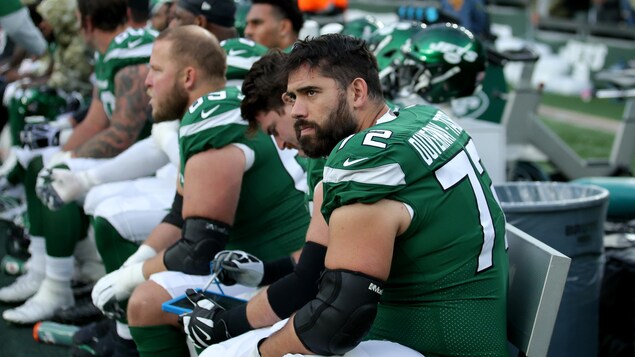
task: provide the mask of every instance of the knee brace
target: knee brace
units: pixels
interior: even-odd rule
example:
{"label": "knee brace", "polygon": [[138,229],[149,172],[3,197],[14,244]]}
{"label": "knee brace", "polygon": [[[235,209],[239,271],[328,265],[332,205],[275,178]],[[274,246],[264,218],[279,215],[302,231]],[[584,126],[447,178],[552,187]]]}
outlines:
{"label": "knee brace", "polygon": [[205,218],[187,218],[184,223],[181,239],[165,251],[163,261],[165,266],[171,271],[179,271],[187,274],[198,275],[206,275],[210,274],[210,263],[217,253],[224,248],[229,239],[230,226],[225,223]]}
{"label": "knee brace", "polygon": [[307,349],[314,353],[322,355],[342,355],[359,344],[364,336],[369,330],[375,318],[377,311],[377,305],[383,291],[383,282],[372,277],[356,272],[345,270],[333,270],[327,269],[322,275],[319,292],[316,298],[300,309],[296,314],[294,320],[294,329],[300,340]]}

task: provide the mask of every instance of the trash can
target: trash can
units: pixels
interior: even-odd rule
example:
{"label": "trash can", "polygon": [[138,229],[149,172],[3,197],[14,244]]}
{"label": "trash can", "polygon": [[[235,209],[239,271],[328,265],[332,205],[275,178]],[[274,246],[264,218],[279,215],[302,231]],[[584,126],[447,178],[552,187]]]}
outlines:
{"label": "trash can", "polygon": [[571,356],[582,357],[597,357],[598,353],[599,300],[604,266],[603,226],[607,210],[609,194],[607,190],[598,186],[556,182],[510,182],[494,186],[508,222],[566,255],[572,259],[549,349],[548,356],[553,357]]}

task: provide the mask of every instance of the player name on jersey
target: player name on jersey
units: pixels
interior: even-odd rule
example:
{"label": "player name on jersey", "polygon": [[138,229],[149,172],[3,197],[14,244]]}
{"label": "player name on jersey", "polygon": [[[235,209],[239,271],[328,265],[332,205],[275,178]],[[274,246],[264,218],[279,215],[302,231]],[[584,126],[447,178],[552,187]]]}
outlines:
{"label": "player name on jersey", "polygon": [[456,141],[463,131],[463,129],[455,123],[445,114],[439,111],[435,115],[432,120],[415,133],[408,141],[417,151],[426,164],[430,165],[446,150]]}

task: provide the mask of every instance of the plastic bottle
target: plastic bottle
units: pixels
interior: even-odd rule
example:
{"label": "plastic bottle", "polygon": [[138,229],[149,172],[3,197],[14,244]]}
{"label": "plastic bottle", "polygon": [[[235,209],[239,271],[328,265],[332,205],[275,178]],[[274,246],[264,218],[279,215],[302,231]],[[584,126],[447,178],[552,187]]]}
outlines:
{"label": "plastic bottle", "polygon": [[69,346],[73,344],[72,340],[75,333],[79,328],[78,326],[62,324],[48,321],[40,321],[33,326],[33,336],[36,341],[45,343]]}
{"label": "plastic bottle", "polygon": [[17,258],[10,255],[5,255],[0,262],[1,267],[3,272],[8,275],[22,275],[25,271],[25,261]]}

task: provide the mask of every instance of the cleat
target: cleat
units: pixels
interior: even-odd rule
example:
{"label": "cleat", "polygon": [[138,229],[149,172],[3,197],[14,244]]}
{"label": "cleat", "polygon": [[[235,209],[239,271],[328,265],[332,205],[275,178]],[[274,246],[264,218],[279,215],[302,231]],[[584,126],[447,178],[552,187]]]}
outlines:
{"label": "cleat", "polygon": [[7,322],[18,324],[32,324],[42,320],[47,320],[52,318],[58,309],[73,305],[75,301],[70,287],[64,287],[45,279],[36,294],[31,297],[22,305],[13,309],[5,310],[2,315]]}
{"label": "cleat", "polygon": [[114,336],[114,350],[113,357],[139,357],[139,353],[136,345],[134,341],[125,339],[119,336],[118,336],[115,331]]}
{"label": "cleat", "polygon": [[112,356],[115,348],[114,340],[114,336],[116,333],[115,320],[104,319],[103,320],[86,325],[78,330],[73,337],[73,345],[71,348],[71,356],[77,357],[92,356]]}
{"label": "cleat", "polygon": [[73,336],[73,344],[77,345],[88,344],[94,339],[98,339],[104,336],[108,333],[115,333],[116,329],[116,325],[114,320],[106,319],[102,319],[102,320],[94,322],[84,326],[77,330]]}
{"label": "cleat", "polygon": [[0,289],[0,301],[6,303],[19,303],[25,301],[37,293],[44,279],[45,275],[27,271],[27,273],[19,277],[10,285]]}
{"label": "cleat", "polygon": [[68,324],[80,326],[85,325],[91,322],[104,318],[104,316],[98,308],[93,304],[91,299],[84,299],[77,302],[75,305],[57,310],[52,320],[58,322],[65,324]]}

